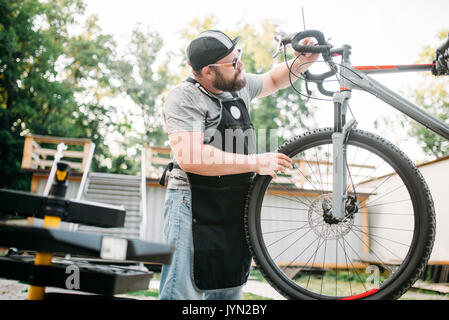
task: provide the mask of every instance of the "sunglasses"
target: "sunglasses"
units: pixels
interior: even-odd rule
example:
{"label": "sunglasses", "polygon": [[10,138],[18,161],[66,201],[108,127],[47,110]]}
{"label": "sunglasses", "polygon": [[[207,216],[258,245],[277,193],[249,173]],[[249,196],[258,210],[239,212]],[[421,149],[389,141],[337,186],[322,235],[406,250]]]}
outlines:
{"label": "sunglasses", "polygon": [[242,50],[241,49],[237,49],[238,51],[238,55],[233,62],[228,63],[210,64],[207,66],[224,66],[231,67],[231,65],[234,69],[235,71],[237,68],[237,66],[241,59],[242,54]]}

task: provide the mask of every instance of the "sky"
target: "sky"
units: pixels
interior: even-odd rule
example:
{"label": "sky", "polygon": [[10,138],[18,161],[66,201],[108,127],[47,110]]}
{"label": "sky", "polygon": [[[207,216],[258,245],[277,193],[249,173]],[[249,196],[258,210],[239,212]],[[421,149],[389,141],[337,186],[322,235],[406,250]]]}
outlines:
{"label": "sky", "polygon": [[[320,0],[302,0],[253,1],[231,0],[224,1],[200,0],[182,1],[178,0],[164,1],[134,0],[85,0],[87,7],[87,14],[96,14],[99,18],[98,22],[104,33],[114,34],[120,44],[138,23],[143,23],[158,31],[162,36],[167,47],[179,48],[180,38],[179,33],[192,19],[213,14],[217,17],[220,23],[217,27],[223,29],[231,29],[240,20],[256,24],[266,19],[277,21],[285,32],[290,33],[304,30],[301,9],[304,8],[306,29],[317,29],[323,32],[326,38],[335,46],[349,44],[352,48],[351,62],[355,65],[407,64],[415,62],[423,47],[427,45],[437,46],[438,42],[436,36],[438,32],[449,28],[449,0],[406,0],[390,0],[363,1],[347,0],[338,1]],[[376,132],[372,120],[381,117],[391,117],[399,115],[396,111],[370,95],[360,92],[353,92],[353,98],[350,104],[361,128]],[[416,74],[406,73],[393,75],[377,75],[375,79],[404,95],[419,85],[419,78]],[[413,160],[419,160],[423,156],[412,142],[404,138],[404,132],[377,132],[391,140],[398,140],[401,148],[406,149]],[[319,107],[318,118],[323,127],[332,125],[332,105],[313,102]],[[276,42],[273,39],[273,48],[267,48],[274,51]],[[311,66],[317,70],[321,70],[319,66]]]}

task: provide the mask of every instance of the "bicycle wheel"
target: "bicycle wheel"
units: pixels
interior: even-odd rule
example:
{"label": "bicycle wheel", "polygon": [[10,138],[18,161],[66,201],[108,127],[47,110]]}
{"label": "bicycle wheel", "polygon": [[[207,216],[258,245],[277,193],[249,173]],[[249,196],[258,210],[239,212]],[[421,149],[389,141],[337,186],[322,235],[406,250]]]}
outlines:
{"label": "bicycle wheel", "polygon": [[273,180],[271,176],[256,176],[248,195],[245,216],[245,230],[249,246],[256,264],[266,279],[276,290],[289,299],[397,299],[408,290],[424,270],[432,249],[435,233],[435,217],[433,203],[429,190],[422,176],[414,164],[396,147],[381,137],[356,129],[352,130],[348,136],[346,147],[346,160],[348,200],[346,201],[344,218],[338,219],[331,215],[332,197],[332,127],[307,133],[284,144],[279,150],[293,159],[293,169]]}

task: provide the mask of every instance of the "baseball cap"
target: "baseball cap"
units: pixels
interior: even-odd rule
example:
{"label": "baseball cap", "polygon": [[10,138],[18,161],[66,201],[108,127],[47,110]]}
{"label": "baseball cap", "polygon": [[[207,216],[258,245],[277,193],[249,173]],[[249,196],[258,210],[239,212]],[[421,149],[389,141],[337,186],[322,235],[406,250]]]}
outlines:
{"label": "baseball cap", "polygon": [[216,30],[208,30],[201,33],[190,42],[186,50],[187,56],[191,66],[195,70],[199,70],[208,65],[216,62],[223,58],[232,52],[240,38],[241,37],[237,37],[233,40],[223,32]]}

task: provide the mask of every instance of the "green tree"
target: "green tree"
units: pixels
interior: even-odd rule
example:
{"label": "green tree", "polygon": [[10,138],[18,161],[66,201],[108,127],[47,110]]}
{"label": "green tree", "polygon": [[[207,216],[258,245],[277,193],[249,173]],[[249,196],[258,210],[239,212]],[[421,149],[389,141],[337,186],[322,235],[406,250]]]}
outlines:
{"label": "green tree", "polygon": [[[56,62],[63,51],[64,29],[68,23],[64,19],[64,11],[56,12],[53,1],[49,1],[44,4],[34,0],[21,1],[17,0],[0,0],[0,101],[1,119],[0,123],[1,151],[0,164],[2,168],[0,182],[1,186],[19,189],[29,189],[29,180],[27,176],[20,168],[23,144],[23,135],[27,133],[59,135],[70,133],[72,135],[70,120],[66,115],[76,105],[70,86],[66,83],[57,80]],[[76,11],[81,9],[80,3],[76,1],[62,1],[66,9]],[[38,27],[45,24],[44,28]]]}
{"label": "green tree", "polygon": [[[449,123],[449,85],[446,77],[436,77],[426,73],[423,77],[422,82],[414,92],[414,98],[417,104],[444,122]],[[418,142],[425,154],[433,158],[443,157],[449,154],[449,145],[448,141],[419,124],[410,120],[411,127],[410,134],[417,138]],[[418,63],[429,63],[434,59],[436,48],[427,45],[420,54]],[[437,36],[441,43],[446,40],[449,34],[449,29],[439,32]]]}
{"label": "green tree", "polygon": [[[172,80],[168,69],[168,65],[171,58],[171,53],[163,53],[163,40],[159,33],[142,24],[138,24],[133,31],[125,52],[122,56],[120,60],[115,63],[114,70],[117,78],[121,84],[121,88],[137,107],[133,114],[125,116],[121,124],[123,129],[131,129],[135,123],[135,119],[141,119],[141,124],[142,128],[138,131],[134,130],[134,135],[128,139],[134,144],[145,145],[162,145],[166,142],[168,138],[163,126],[161,115],[162,95]],[[122,134],[126,135],[126,132],[122,130]],[[163,60],[159,59],[164,56]]]}
{"label": "green tree", "polygon": [[95,17],[89,17],[79,33],[74,35],[70,31],[81,29],[77,22],[83,20],[85,10],[83,0],[0,0],[0,148],[1,156],[0,187],[29,190],[29,177],[20,169],[24,137],[27,133],[57,136],[91,138],[97,145],[92,170],[107,170],[103,161],[111,157],[108,147],[104,143],[104,138],[114,124],[111,119],[115,113],[114,108],[105,104],[105,97],[113,96],[117,90],[111,82],[111,66],[114,61],[116,45],[111,36],[102,34]]}
{"label": "green tree", "polygon": [[79,34],[72,36],[68,35],[64,44],[64,55],[60,58],[65,61],[59,73],[65,83],[69,84],[73,92],[76,103],[76,107],[70,110],[74,127],[81,131],[75,136],[88,137],[96,144],[95,155],[91,171],[102,171],[116,172],[120,169],[116,167],[107,168],[103,159],[113,158],[108,145],[104,144],[107,133],[116,129],[116,125],[113,120],[117,111],[114,105],[106,104],[105,100],[117,94],[119,85],[113,83],[113,73],[112,69],[116,62],[116,44],[112,36],[103,34],[97,23],[97,16],[90,16],[86,20],[82,30]]}

